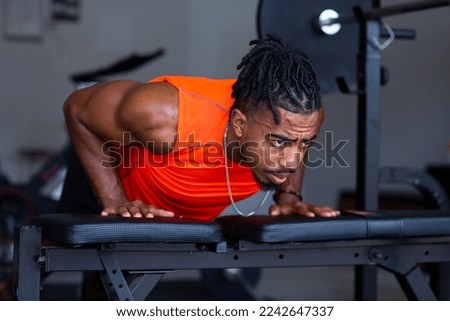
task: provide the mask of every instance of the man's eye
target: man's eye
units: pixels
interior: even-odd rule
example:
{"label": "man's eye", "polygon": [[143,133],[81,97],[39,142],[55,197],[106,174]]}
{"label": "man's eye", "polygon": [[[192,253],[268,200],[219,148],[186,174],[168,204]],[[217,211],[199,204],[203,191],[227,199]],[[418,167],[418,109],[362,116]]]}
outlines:
{"label": "man's eye", "polygon": [[304,147],[308,147],[313,144],[313,141],[311,140],[306,140],[302,141],[302,146]]}
{"label": "man's eye", "polygon": [[279,148],[284,147],[285,143],[284,141],[280,140],[271,140],[272,147],[273,146],[277,148]]}

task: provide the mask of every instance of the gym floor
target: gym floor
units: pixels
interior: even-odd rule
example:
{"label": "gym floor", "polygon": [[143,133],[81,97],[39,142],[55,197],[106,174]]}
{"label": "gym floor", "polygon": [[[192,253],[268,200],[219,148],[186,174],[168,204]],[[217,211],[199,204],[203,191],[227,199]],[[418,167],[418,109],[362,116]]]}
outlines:
{"label": "gym floor", "polygon": [[[255,298],[259,300],[306,301],[353,301],[354,267],[315,267],[313,268],[279,268],[261,269],[260,277],[254,288]],[[150,300],[216,300],[201,284],[201,275],[199,271],[179,271],[181,272],[168,273],[155,288],[149,297]],[[391,301],[407,300],[393,275],[383,270],[379,270],[378,277],[378,300]]]}
{"label": "gym floor", "polygon": [[[251,290],[254,299],[268,301],[353,301],[354,268],[349,266],[337,267],[280,268],[261,269],[257,278]],[[241,287],[232,284],[220,275],[215,274],[214,281],[205,286],[205,280],[210,280],[211,275],[206,278],[197,270],[180,271],[168,272],[156,286],[147,299],[153,301],[198,301],[221,300],[250,300]],[[81,300],[81,290],[80,283],[83,276],[80,272],[61,272],[53,274],[45,279],[41,300]],[[400,301],[407,300],[395,278],[391,273],[378,268],[378,300],[387,301]],[[246,279],[251,279],[254,274],[250,272],[251,276]],[[220,293],[221,297],[217,297],[216,293]]]}

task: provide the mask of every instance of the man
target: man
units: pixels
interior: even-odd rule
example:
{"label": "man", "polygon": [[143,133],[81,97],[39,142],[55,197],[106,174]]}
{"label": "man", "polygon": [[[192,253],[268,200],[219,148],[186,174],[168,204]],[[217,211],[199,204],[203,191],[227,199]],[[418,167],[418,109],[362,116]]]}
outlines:
{"label": "man", "polygon": [[217,80],[195,77],[169,76],[161,77],[144,84],[133,81],[112,81],[77,91],[68,98],[64,107],[67,126],[76,152],[104,216],[119,215],[126,217],[182,217],[205,221],[214,219],[230,204],[242,215],[253,214],[241,212],[235,203],[262,190],[276,189],[274,198],[277,203],[268,208],[271,215],[294,214],[330,217],[338,215],[338,211],[304,202],[300,195],[306,152],[318,135],[325,114],[321,106],[319,85],[311,63],[303,54],[275,36],[271,35],[265,39],[249,42],[254,46],[237,68],[241,70],[237,80]]}

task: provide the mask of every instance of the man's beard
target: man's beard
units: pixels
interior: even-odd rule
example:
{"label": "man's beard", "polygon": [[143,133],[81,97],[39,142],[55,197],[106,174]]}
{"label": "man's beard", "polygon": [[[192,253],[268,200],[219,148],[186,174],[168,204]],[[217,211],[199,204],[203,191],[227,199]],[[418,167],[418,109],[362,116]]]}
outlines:
{"label": "man's beard", "polygon": [[276,190],[277,186],[277,185],[269,181],[268,183],[261,181],[261,180],[253,171],[253,175],[261,190],[263,191],[267,191]]}

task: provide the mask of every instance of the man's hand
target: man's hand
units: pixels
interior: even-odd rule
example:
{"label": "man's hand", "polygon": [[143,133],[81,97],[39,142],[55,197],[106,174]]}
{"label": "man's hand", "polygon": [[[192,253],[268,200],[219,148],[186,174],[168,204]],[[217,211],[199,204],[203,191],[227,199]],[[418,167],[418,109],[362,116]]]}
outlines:
{"label": "man's hand", "polygon": [[126,202],[125,204],[118,206],[112,206],[104,208],[101,214],[102,216],[119,215],[123,217],[131,217],[140,218],[144,217],[148,218],[159,217],[174,217],[175,214],[173,212],[157,208],[155,206],[147,204],[139,200],[137,200],[130,202]]}
{"label": "man's hand", "polygon": [[272,205],[269,209],[269,215],[274,216],[296,214],[308,217],[313,217],[317,216],[326,217],[335,217],[340,215],[339,211],[331,209],[330,207],[319,206],[297,200],[281,204],[276,204]]}

